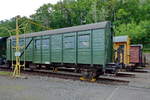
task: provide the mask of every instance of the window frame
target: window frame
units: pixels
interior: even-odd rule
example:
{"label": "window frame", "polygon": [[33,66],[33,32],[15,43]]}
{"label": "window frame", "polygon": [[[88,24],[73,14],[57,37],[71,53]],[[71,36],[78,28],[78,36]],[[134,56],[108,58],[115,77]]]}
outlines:
{"label": "window frame", "polygon": [[[63,40],[65,41],[63,41],[64,49],[75,49],[75,35],[70,35],[72,36],[64,36]],[[66,44],[69,44],[69,46],[67,45],[66,47]],[[69,38],[71,39],[66,39]],[[68,46],[68,47],[67,48],[67,46]]]}
{"label": "window frame", "polygon": [[[79,34],[78,37],[78,48],[82,49],[89,48],[90,48],[90,34]],[[89,36],[87,37],[85,39],[85,36]],[[87,46],[84,44],[87,43]],[[81,38],[82,36],[82,40]]]}
{"label": "window frame", "polygon": [[[50,39],[48,38],[43,38],[42,41],[42,48],[47,49],[49,48],[50,43]],[[45,42],[44,43],[44,41],[45,41]],[[46,43],[46,44],[45,45],[45,43]]]}
{"label": "window frame", "polygon": [[[35,41],[34,47],[35,49],[40,49],[41,48],[41,39],[37,39]],[[39,43],[37,44],[36,42],[39,41]],[[38,44],[39,44],[39,45]],[[38,46],[37,46],[38,45]]]}

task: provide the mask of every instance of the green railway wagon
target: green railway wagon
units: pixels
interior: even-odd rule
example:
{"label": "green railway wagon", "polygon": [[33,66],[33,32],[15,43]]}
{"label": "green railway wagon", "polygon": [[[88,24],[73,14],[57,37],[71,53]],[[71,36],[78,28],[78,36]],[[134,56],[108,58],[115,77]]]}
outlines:
{"label": "green railway wagon", "polygon": [[[106,22],[102,22],[91,24],[77,26],[66,28],[51,30],[32,33],[20,35],[20,46],[25,46],[25,48],[21,50],[21,60],[22,62],[25,57],[26,65],[36,65],[41,66],[39,65],[44,65],[48,67],[73,67],[77,70],[79,70],[83,72],[92,72],[92,78],[94,75],[98,76],[97,72],[98,73],[101,73],[105,71],[105,69],[106,65],[112,61],[112,40],[111,23],[108,21],[104,21]],[[9,37],[7,40],[7,60],[11,62],[13,57],[14,59],[15,57],[14,55],[15,51],[12,47],[15,46],[15,37]]]}

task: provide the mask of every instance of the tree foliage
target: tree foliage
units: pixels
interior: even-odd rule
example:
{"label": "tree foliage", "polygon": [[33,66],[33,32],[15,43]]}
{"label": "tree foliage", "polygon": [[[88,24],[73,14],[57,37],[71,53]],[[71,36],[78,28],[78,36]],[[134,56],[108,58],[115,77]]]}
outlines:
{"label": "tree foliage", "polygon": [[[54,29],[73,26],[92,23],[98,22],[105,21],[107,20],[112,22],[115,34],[116,35],[128,35],[131,37],[132,43],[142,43],[142,44],[150,42],[150,0],[66,0],[62,0],[55,4],[45,4],[36,10],[36,13],[32,14],[29,18],[25,17],[20,18],[20,23],[25,23],[27,19],[30,19],[37,23],[47,27],[50,27]],[[13,19],[2,21],[0,21],[0,36],[8,36],[8,32],[6,29],[2,29],[1,27],[5,27],[9,30],[11,30],[15,29],[15,18],[11,18]],[[27,27],[28,31],[26,31],[26,33],[35,32],[45,30],[44,28],[29,23]],[[20,33],[25,33],[22,29]],[[24,27],[26,26],[21,26]]]}

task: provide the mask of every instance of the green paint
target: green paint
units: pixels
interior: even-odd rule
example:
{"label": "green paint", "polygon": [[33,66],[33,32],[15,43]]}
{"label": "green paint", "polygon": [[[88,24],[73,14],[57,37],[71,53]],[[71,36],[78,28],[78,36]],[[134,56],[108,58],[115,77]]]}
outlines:
{"label": "green paint", "polygon": [[[44,36],[39,36],[30,38],[26,38],[26,44],[25,42],[26,46],[32,38],[33,38],[33,40],[28,47],[25,52],[26,56],[26,61],[31,61],[34,63],[46,64],[55,63],[59,63],[86,64],[94,65],[95,64],[103,65],[105,68],[105,64],[110,63],[112,59],[112,37],[111,39],[112,34],[110,29],[110,25],[107,25],[106,28],[102,29],[95,29],[82,31],[76,32],[65,33],[59,34],[55,34]],[[11,56],[10,50],[11,46],[9,41],[7,41],[7,59],[10,60],[10,54]]]}

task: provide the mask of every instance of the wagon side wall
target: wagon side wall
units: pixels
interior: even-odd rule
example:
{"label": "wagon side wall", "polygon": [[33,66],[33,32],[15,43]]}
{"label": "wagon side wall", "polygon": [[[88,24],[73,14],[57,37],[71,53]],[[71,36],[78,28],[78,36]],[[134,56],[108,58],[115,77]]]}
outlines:
{"label": "wagon side wall", "polygon": [[[112,58],[112,33],[111,35],[110,25],[108,24],[106,28],[101,28],[91,29],[79,31],[72,31],[65,33],[41,35],[37,36],[26,37],[24,41],[21,39],[24,42],[20,42],[25,45],[25,51],[21,50],[21,60],[22,62],[25,56],[25,61],[31,62],[35,64],[46,64],[48,65],[57,63],[61,65],[66,64],[82,65],[87,65],[92,67],[96,65],[105,67],[105,64],[111,62]],[[12,45],[16,45],[9,39],[8,38],[7,45],[7,60],[12,60],[11,54],[13,54],[13,58],[15,58],[14,53],[15,50],[13,48],[13,53],[11,49]]]}

